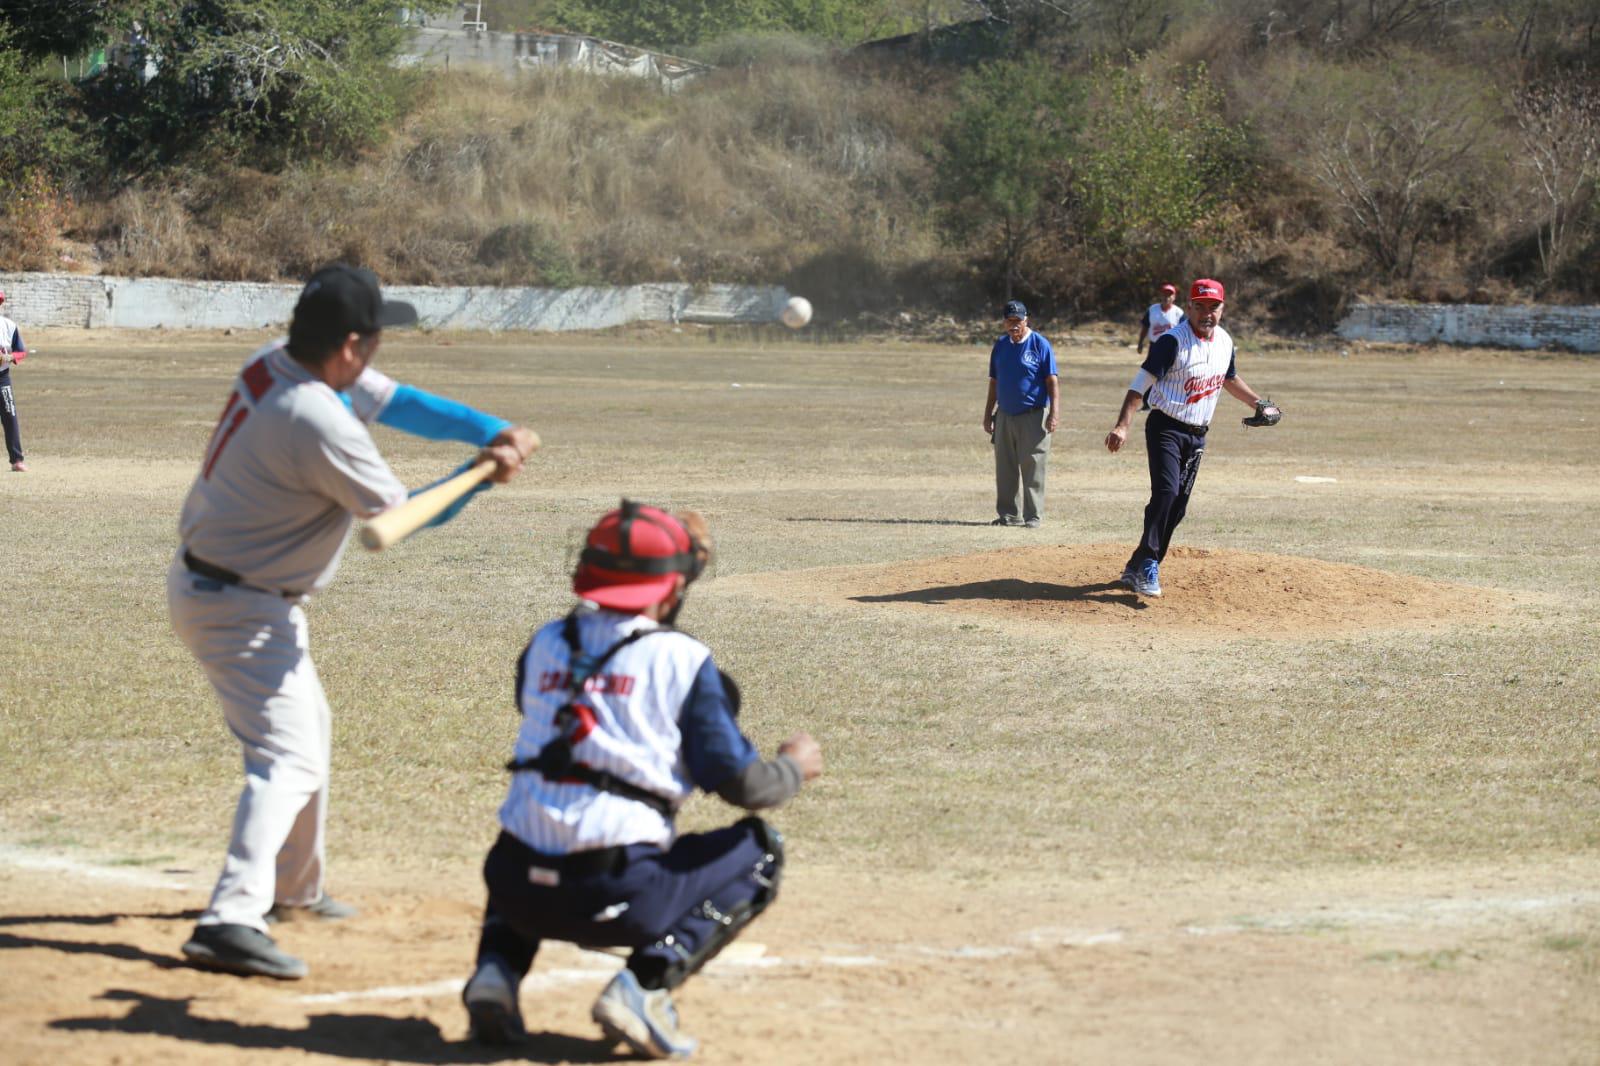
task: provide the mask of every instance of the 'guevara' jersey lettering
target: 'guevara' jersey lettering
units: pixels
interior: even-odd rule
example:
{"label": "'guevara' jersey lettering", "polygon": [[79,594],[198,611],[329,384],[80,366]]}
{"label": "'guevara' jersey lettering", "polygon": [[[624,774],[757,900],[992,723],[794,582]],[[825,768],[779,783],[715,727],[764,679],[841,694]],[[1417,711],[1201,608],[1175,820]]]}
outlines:
{"label": "'guevara' jersey lettering", "polygon": [[1190,321],[1184,321],[1153,343],[1129,390],[1142,392],[1149,388],[1149,405],[1174,419],[1196,427],[1210,425],[1224,381],[1236,377],[1233,339],[1220,325],[1214,328],[1212,340],[1203,340],[1195,334]]}
{"label": "'guevara' jersey lettering", "polygon": [[[760,756],[739,730],[708,648],[692,636],[664,628],[621,647],[588,683],[577,702],[585,709],[572,751],[575,761],[614,775],[667,801],[675,810],[697,787],[711,792]],[[577,781],[552,781],[532,770],[515,772],[498,816],[504,829],[533,850],[554,855],[634,843],[670,844],[675,832],[672,821],[648,803]],[[533,637],[519,664],[517,698],[523,716],[513,755],[516,761],[534,760],[557,735],[556,714],[569,698],[571,652],[563,635],[564,619],[544,625]],[[579,637],[585,654],[598,657],[634,631],[661,628],[646,616],[592,610],[577,613]]]}
{"label": "'guevara' jersey lettering", "polygon": [[365,425],[380,413],[395,389],[394,381],[369,368],[343,398],[274,342],[253,353],[241,371],[208,443],[199,474],[186,499],[180,519],[182,545],[203,560],[238,573],[246,583],[267,589],[309,592],[325,587],[335,574],[354,517],[371,517],[405,500],[408,494],[381,456]]}

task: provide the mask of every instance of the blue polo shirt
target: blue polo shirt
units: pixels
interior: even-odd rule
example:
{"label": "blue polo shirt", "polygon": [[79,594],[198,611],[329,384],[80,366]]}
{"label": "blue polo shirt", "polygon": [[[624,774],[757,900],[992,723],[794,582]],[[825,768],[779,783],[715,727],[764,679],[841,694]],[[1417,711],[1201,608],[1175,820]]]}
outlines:
{"label": "blue polo shirt", "polygon": [[1045,405],[1049,399],[1045,379],[1058,373],[1053,349],[1047,339],[1037,332],[1031,331],[1021,344],[1013,342],[1008,335],[1001,335],[991,351],[989,376],[995,380],[998,406],[1007,415],[1017,415]]}

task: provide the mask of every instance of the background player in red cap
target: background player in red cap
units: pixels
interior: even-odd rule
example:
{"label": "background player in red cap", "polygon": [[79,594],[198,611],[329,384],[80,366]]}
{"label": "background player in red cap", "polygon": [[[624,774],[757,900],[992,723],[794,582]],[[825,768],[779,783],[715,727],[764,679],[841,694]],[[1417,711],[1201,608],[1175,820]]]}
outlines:
{"label": "background player in red cap", "polygon": [[1181,323],[1185,317],[1183,311],[1177,304],[1177,287],[1168,283],[1161,286],[1159,300],[1147,308],[1142,319],[1136,350],[1142,357],[1147,341],[1151,343]]}
{"label": "background player in red cap", "polygon": [[775,899],[783,862],[782,837],[756,816],[712,832],[677,836],[674,814],[697,787],[749,811],[780,805],[823,771],[820,747],[807,733],[795,733],[766,762],[738,728],[739,690],[715,665],[705,644],[672,628],[688,588],[709,561],[710,537],[699,514],[677,515],[626,500],[590,530],[573,581],[580,606],[537,631],[519,662],[516,689],[522,721],[509,769],[514,775],[499,814],[501,832],[483,867],[488,894],[474,973],[462,994],[477,1041],[500,1046],[525,1039],[517,992],[543,940],[634,948],[625,967],[605,988],[591,1012],[608,1037],[649,1058],[686,1058],[698,1044],[680,1031],[670,992],[710,960]]}
{"label": "background player in red cap", "polygon": [[1186,511],[1205,448],[1205,439],[1221,390],[1259,410],[1260,398],[1235,372],[1233,340],[1220,325],[1225,296],[1221,282],[1202,278],[1191,285],[1189,317],[1151,343],[1149,353],[1130,384],[1115,424],[1104,441],[1113,454],[1125,444],[1130,422],[1147,390],[1152,411],[1145,425],[1151,493],[1144,515],[1144,533],[1118,580],[1142,596],[1160,596],[1159,566]]}
{"label": "background player in red cap", "polygon": [[[16,323],[0,313],[0,426],[3,430],[10,467],[13,472],[26,472],[27,468],[21,442],[10,372],[12,365],[21,363],[28,353]],[[4,304],[6,296],[0,291],[0,305]]]}

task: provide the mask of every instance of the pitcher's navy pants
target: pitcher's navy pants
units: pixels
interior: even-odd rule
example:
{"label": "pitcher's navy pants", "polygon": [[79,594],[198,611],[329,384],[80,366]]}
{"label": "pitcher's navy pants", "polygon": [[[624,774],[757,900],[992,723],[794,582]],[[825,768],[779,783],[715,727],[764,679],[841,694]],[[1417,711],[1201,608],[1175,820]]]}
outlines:
{"label": "pitcher's navy pants", "polygon": [[1184,518],[1205,448],[1205,427],[1192,427],[1169,417],[1158,410],[1152,410],[1146,420],[1145,431],[1151,490],[1150,499],[1145,509],[1143,537],[1127,563],[1136,570],[1145,559],[1163,560],[1171,543],[1174,532]]}

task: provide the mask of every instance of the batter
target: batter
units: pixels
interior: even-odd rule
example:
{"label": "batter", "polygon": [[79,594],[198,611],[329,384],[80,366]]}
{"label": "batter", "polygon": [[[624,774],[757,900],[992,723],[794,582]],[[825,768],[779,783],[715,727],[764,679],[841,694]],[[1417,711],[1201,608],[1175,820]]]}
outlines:
{"label": "batter", "polygon": [[324,837],[330,755],[330,710],[310,654],[304,602],[333,579],[354,517],[371,518],[409,497],[378,451],[366,426],[374,420],[427,438],[470,443],[498,465],[492,480],[506,482],[519,471],[538,439],[521,427],[394,381],[369,367],[385,327],[414,323],[417,312],[408,304],[383,300],[372,272],[337,264],[316,272],[300,295],[287,338],[254,352],[235,381],[181,513],[179,548],[168,574],[169,609],[175,632],[191,650],[217,693],[227,725],[241,743],[245,776],[222,873],[184,953],[196,966],[290,980],[306,976],[306,963],[280,950],[267,932],[267,920],[299,913],[326,918],[348,917],[354,911],[324,893]]}

